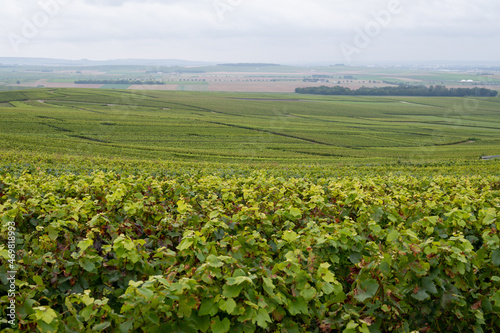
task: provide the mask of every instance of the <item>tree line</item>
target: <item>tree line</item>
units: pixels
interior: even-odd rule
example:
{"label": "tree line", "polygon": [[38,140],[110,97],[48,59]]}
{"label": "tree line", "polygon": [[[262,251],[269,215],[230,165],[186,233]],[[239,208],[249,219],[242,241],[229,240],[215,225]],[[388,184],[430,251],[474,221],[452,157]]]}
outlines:
{"label": "tree line", "polygon": [[325,86],[297,88],[295,89],[295,93],[306,94],[333,95],[359,95],[382,96],[439,96],[462,97],[466,96],[485,97],[496,97],[499,91],[483,88],[449,88],[439,85],[427,87],[423,85],[414,86],[406,85],[400,85],[396,87],[364,87],[354,90],[347,87],[338,86],[330,87]]}
{"label": "tree line", "polygon": [[163,85],[166,84],[162,81],[158,81],[148,80],[149,81],[133,80],[122,79],[120,80],[78,80],[73,82],[76,84],[117,84],[138,85]]}

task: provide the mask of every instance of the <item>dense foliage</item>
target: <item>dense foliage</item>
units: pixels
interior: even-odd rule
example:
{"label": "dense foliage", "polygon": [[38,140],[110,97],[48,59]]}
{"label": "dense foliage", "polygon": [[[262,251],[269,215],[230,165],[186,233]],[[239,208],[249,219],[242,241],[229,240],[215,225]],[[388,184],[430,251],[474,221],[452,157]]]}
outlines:
{"label": "dense foliage", "polygon": [[295,93],[306,94],[333,95],[349,95],[382,96],[419,96],[462,97],[466,96],[483,97],[496,97],[499,91],[483,88],[449,88],[439,85],[427,87],[423,85],[406,85],[402,84],[395,87],[391,86],[383,87],[362,87],[354,90],[347,87],[338,86],[330,87],[327,86],[296,88]]}
{"label": "dense foliage", "polygon": [[[500,161],[479,161],[478,156],[498,154],[498,98],[484,98],[295,96],[278,99],[273,95],[202,94],[174,92],[61,89],[38,89],[0,94],[0,309],[4,314],[15,303],[15,324],[0,318],[1,332],[294,332],[496,332],[500,324],[500,256],[498,227],[500,212]],[[9,271],[18,270],[13,283]]]}
{"label": "dense foliage", "polygon": [[[243,176],[180,175],[172,176],[126,176],[115,173],[65,174],[56,176],[37,170],[16,176],[4,172],[0,177],[0,212],[2,223],[0,254],[5,260],[7,253],[4,240],[7,222],[15,222],[18,272],[18,327],[13,329],[3,322],[4,331],[75,332],[99,331],[142,332],[363,332],[457,331],[494,332],[500,326],[500,239],[498,233],[500,176],[496,175],[415,177],[403,175],[321,178],[314,179],[287,177],[258,172]],[[3,296],[0,307],[5,310],[8,300]],[[2,266],[0,276],[5,279],[6,267]]]}

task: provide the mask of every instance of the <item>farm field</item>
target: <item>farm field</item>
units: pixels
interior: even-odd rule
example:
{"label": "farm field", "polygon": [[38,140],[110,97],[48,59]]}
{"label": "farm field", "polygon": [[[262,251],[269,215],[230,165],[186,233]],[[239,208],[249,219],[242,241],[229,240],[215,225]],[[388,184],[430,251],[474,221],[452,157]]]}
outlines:
{"label": "farm field", "polygon": [[500,98],[375,97],[173,91],[46,88],[0,92],[0,280],[0,309],[4,315],[11,311],[14,298],[13,325],[5,315],[0,320],[1,332],[273,332],[277,333],[328,332],[496,332],[500,324],[500,160],[478,160],[482,156],[500,154]]}
{"label": "farm field", "polygon": [[289,94],[246,94],[129,90],[57,89],[40,89],[0,93],[0,150],[38,151],[74,155],[143,158],[142,159],[226,162],[305,163],[417,163],[435,161],[477,160],[484,155],[498,155],[500,147],[500,98],[376,97],[331,97]]}
{"label": "farm field", "polygon": [[[63,88],[144,89],[189,91],[293,93],[296,87],[334,86],[339,85],[355,89],[362,87],[378,87],[401,84],[414,85],[445,85],[449,87],[476,87],[496,89],[500,86],[500,77],[498,67],[492,66],[480,67],[468,67],[440,66],[429,68],[425,66],[387,67],[380,65],[372,67],[366,66],[337,65],[333,66],[295,66],[271,64],[220,64],[188,66],[148,66],[106,65],[96,66],[43,64],[42,59],[30,65],[13,63],[9,60],[10,65],[1,65],[2,60],[0,57],[0,91],[41,87],[52,88]],[[116,86],[104,86],[100,84],[75,84],[81,80],[125,80],[159,81],[163,84],[152,87],[148,85]]]}

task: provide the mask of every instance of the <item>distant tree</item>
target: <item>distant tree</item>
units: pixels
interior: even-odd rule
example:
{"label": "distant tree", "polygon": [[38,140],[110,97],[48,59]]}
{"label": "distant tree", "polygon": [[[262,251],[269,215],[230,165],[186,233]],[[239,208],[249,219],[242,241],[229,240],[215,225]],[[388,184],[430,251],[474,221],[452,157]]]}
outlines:
{"label": "distant tree", "polygon": [[484,88],[451,88],[449,89],[440,85],[427,87],[423,85],[415,86],[402,84],[396,87],[389,86],[385,87],[375,88],[362,87],[356,90],[351,90],[350,88],[339,86],[329,87],[325,86],[301,88],[296,88],[295,92],[305,94],[334,95],[363,95],[386,96],[437,96],[444,97],[448,96],[461,97],[465,96],[486,97],[494,97],[498,95],[498,91]]}

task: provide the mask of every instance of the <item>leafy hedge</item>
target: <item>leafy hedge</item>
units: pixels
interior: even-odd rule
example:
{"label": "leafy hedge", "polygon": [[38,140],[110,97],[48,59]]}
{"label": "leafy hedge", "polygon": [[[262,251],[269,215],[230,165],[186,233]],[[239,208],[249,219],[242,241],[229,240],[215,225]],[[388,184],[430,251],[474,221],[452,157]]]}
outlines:
{"label": "leafy hedge", "polygon": [[[3,316],[1,324],[4,331],[77,332],[333,332],[496,331],[500,325],[500,241],[498,232],[500,176],[437,176],[421,178],[406,176],[331,178],[312,180],[304,178],[281,178],[258,172],[246,177],[190,176],[164,177],[128,176],[101,172],[88,175],[51,175],[41,172],[17,176],[0,175],[0,217],[2,222],[0,254],[7,261],[7,222],[15,221],[18,259],[17,327],[9,326]],[[6,295],[6,263],[0,269],[2,294]],[[10,301],[2,295],[0,305],[4,314]]]}

